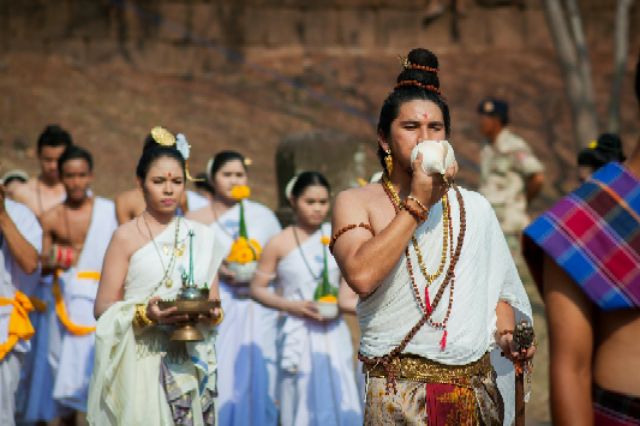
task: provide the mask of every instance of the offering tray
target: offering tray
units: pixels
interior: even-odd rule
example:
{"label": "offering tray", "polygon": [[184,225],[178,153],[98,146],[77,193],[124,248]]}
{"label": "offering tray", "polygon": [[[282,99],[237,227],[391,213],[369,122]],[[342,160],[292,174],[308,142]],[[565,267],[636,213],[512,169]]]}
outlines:
{"label": "offering tray", "polygon": [[177,308],[176,313],[187,316],[187,320],[175,324],[175,329],[172,333],[170,339],[173,341],[202,341],[204,337],[201,332],[197,329],[196,325],[199,319],[200,315],[207,315],[212,309],[221,307],[220,300],[209,300],[209,290],[206,286],[198,287],[195,283],[194,276],[193,253],[193,241],[194,233],[191,229],[188,235],[190,240],[189,247],[189,272],[183,271],[182,276],[182,286],[175,299],[171,300],[162,300],[158,302],[158,306],[162,311],[173,307]]}
{"label": "offering tray", "polygon": [[165,310],[175,306],[178,314],[186,314],[188,318],[185,322],[176,324],[176,329],[171,333],[171,341],[200,341],[204,338],[201,332],[197,329],[196,325],[198,321],[199,315],[204,315],[209,314],[210,310],[220,306],[220,301],[207,299],[208,291],[201,291],[203,297],[195,299],[187,299],[165,300],[159,301],[158,305],[160,309]]}
{"label": "offering tray", "polygon": [[165,310],[173,307],[177,307],[177,313],[192,314],[207,314],[210,310],[220,306],[220,302],[215,300],[208,300],[207,298],[190,300],[186,299],[166,300],[162,300],[158,302],[159,309]]}

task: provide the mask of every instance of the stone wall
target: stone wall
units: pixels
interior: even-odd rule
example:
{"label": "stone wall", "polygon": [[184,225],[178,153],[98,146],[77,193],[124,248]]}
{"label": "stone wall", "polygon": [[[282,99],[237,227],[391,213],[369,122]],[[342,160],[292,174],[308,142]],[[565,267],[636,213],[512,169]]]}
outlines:
{"label": "stone wall", "polygon": [[[543,11],[538,0],[498,1],[466,1],[466,12],[459,20],[459,38],[454,38],[452,31],[453,19],[450,12],[428,24],[424,22],[428,0],[149,0],[0,0],[0,51],[23,50],[66,54],[83,64],[120,57],[144,69],[150,68],[167,72],[208,72],[213,66],[211,55],[212,50],[233,60],[241,60],[247,55],[266,55],[282,52],[312,53],[316,51],[361,54],[404,51],[418,45],[429,45],[441,52],[446,49],[474,50],[497,49],[517,50],[549,46],[550,42]],[[614,1],[582,0],[582,7],[586,27],[601,38],[611,40]],[[520,6],[486,6],[493,3],[520,3]],[[640,8],[636,6],[631,22],[640,18]]]}

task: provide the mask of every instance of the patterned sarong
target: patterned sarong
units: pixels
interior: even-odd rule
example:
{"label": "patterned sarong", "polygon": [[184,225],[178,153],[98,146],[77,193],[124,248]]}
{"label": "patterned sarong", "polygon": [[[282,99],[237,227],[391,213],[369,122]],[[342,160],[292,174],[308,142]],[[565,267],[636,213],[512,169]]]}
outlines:
{"label": "patterned sarong", "polygon": [[608,310],[640,307],[640,181],[619,163],[610,163],[599,170],[586,182],[576,190],[562,199],[524,230],[523,252],[536,283],[542,287],[542,264],[545,253],[557,262],[583,290],[593,302],[603,310]]}
{"label": "patterned sarong", "polygon": [[636,397],[632,397],[607,390],[595,386],[593,393],[594,419],[594,424],[598,426],[627,426],[640,425],[640,398]]}
{"label": "patterned sarong", "polygon": [[366,368],[368,374],[365,409],[365,425],[389,425],[394,424],[411,425],[450,426],[502,425],[504,406],[496,384],[496,374],[491,366],[488,354],[480,360],[467,366],[446,366],[419,357],[409,356],[398,361],[395,383],[395,391],[389,392],[387,377],[384,377],[380,368]]}

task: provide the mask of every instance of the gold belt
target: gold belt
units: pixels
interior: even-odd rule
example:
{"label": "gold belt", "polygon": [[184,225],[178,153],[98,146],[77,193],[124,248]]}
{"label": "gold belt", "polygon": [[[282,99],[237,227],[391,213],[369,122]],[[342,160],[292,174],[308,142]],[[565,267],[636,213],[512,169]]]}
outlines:
{"label": "gold belt", "polygon": [[[402,355],[392,360],[389,366],[389,371],[394,374],[395,378],[401,380],[408,380],[429,383],[440,383],[455,384],[461,386],[471,386],[471,379],[475,377],[487,375],[492,370],[489,353],[487,353],[478,360],[465,365],[446,365],[421,357],[414,355]],[[364,371],[371,377],[388,377],[383,365],[379,364],[371,367],[364,365]]]}

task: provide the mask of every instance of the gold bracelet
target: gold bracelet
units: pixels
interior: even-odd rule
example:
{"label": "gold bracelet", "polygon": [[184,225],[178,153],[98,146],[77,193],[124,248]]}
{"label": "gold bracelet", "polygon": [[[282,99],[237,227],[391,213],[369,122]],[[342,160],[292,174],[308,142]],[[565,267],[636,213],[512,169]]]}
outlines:
{"label": "gold bracelet", "polygon": [[414,201],[424,212],[428,212],[429,210],[418,198],[410,194],[410,195],[407,196],[407,199],[410,200]]}
{"label": "gold bracelet", "polygon": [[149,318],[146,313],[147,306],[144,304],[136,304],[135,309],[135,314],[133,320],[133,325],[139,328],[145,328],[155,324],[154,321]]}
{"label": "gold bracelet", "polygon": [[222,307],[220,305],[219,310],[220,308],[220,314],[218,317],[214,318],[211,319],[211,325],[213,326],[217,326],[222,323],[222,322],[224,318],[224,311]]}

